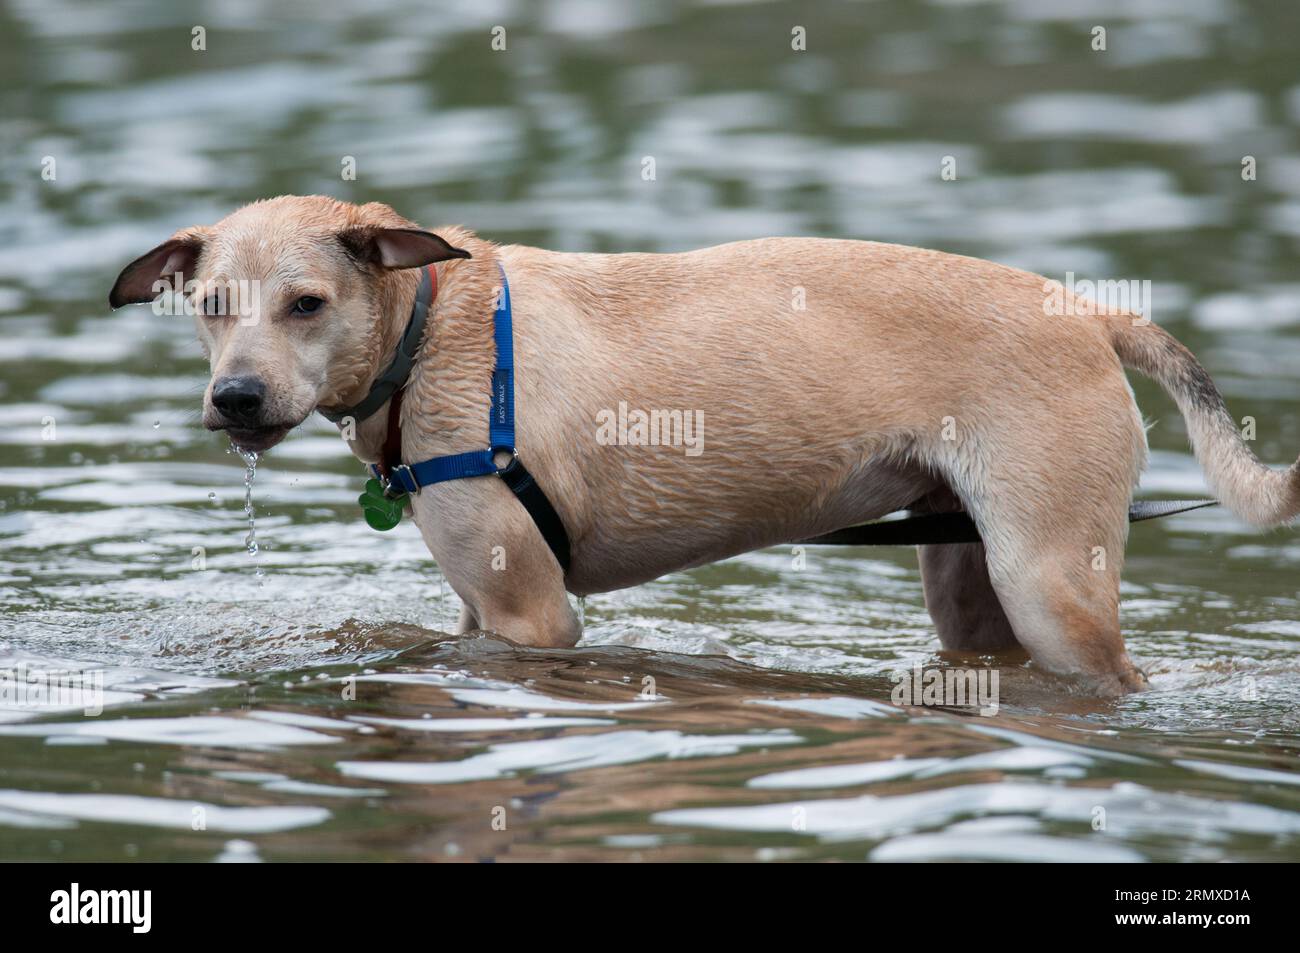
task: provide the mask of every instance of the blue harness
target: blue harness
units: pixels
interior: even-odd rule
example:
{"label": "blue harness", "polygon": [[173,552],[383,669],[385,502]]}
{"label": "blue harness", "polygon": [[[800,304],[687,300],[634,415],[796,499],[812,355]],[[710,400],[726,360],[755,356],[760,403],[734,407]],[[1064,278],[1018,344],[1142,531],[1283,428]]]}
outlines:
{"label": "blue harness", "polygon": [[[520,460],[515,441],[514,373],[511,293],[503,267],[498,263],[502,281],[500,298],[494,311],[495,366],[492,374],[488,448],[437,457],[409,465],[398,461],[390,465],[372,465],[369,470],[383,485],[384,496],[393,501],[405,494],[418,494],[422,487],[457,479],[494,475],[499,476],[529,513],[565,574],[570,567],[570,542],[561,519],[535,479]],[[431,283],[432,265],[424,272],[411,319],[391,369],[380,377],[376,385],[397,383],[391,390],[389,442],[400,452],[400,434],[393,436],[398,424],[397,407],[415,351],[407,342],[417,344],[426,313],[432,302]],[[494,459],[500,453],[510,454],[510,461],[499,468]],[[341,419],[347,411],[326,414],[332,419]],[[382,402],[367,407],[368,414],[378,409]],[[400,374],[390,373],[401,364],[405,364]],[[371,404],[371,394],[358,408]],[[388,380],[394,376],[400,377],[400,382]]]}
{"label": "blue harness", "polygon": [[497,453],[505,452],[511,455],[511,465],[519,459],[515,443],[513,338],[510,293],[504,270],[498,263],[502,282],[500,299],[494,313],[494,337],[496,357],[492,378],[491,407],[489,418],[489,445],[487,449],[435,457],[413,465],[399,464],[393,467],[389,481],[390,487],[401,492],[418,493],[421,487],[457,479],[503,473],[506,467],[498,468],[494,459]]}

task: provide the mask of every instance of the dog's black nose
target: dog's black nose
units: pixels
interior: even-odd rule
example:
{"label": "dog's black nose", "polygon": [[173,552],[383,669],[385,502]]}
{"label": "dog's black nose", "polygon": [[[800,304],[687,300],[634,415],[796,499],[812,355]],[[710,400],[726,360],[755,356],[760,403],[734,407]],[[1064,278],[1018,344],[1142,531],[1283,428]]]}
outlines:
{"label": "dog's black nose", "polygon": [[265,392],[265,385],[261,379],[254,377],[228,377],[217,381],[213,388],[212,397],[212,404],[228,422],[241,426],[254,426],[258,424],[262,409]]}

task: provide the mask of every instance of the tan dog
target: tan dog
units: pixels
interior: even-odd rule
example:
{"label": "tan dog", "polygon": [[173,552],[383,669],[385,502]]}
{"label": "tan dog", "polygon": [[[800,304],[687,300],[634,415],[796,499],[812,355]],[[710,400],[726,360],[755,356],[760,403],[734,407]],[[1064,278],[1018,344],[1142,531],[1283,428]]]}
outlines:
{"label": "tan dog", "polygon": [[[437,484],[412,497],[414,516],[429,549],[464,604],[459,630],[488,629],[530,646],[572,646],[581,632],[567,596],[636,585],[664,574],[869,520],[908,506],[969,511],[984,543],[920,548],[926,602],[947,649],[995,650],[1023,645],[1037,664],[1105,694],[1137,689],[1146,681],[1126,654],[1117,615],[1130,494],[1146,459],[1145,432],[1122,366],[1154,376],[1178,402],[1208,481],[1234,513],[1258,527],[1282,524],[1300,513],[1300,462],[1283,472],[1264,467],[1246,447],[1205,369],[1169,334],[1128,314],[1047,316],[1043,278],[995,264],[916,248],[843,240],[763,239],[679,254],[563,254],[522,246],[496,246],[459,227],[426,233],[385,206],[288,195],[244,207],[213,226],[187,229],[125,268],[110,295],[113,306],[152,300],[173,273],[197,277],[199,305],[220,280],[258,281],[259,297],[246,316],[199,315],[196,325],[212,366],[203,421],[251,450],[266,450],[318,408],[346,407],[362,398],[391,357],[408,320],[422,265],[437,261],[438,291],[401,409],[402,459],[407,463],[487,446],[493,310],[503,264],[513,299],[519,453],[561,515],[572,542],[572,567],[566,577],[527,513],[499,479],[484,477]],[[703,414],[696,447],[611,445],[597,431],[622,409]],[[388,426],[382,411],[361,423],[350,446],[362,461],[376,461]]]}

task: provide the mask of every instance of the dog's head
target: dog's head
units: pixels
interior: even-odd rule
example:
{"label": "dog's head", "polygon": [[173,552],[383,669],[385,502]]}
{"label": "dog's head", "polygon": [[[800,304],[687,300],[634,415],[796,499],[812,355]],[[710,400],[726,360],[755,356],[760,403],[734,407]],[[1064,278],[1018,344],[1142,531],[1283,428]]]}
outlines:
{"label": "dog's head", "polygon": [[386,309],[395,307],[392,271],[470,255],[434,234],[419,229],[383,204],[358,206],[319,196],[286,196],[247,205],[212,226],[185,228],[123,269],[110,294],[110,306],[152,301],[165,291],[183,292],[187,310],[194,314],[200,341],[213,371],[204,398],[203,424],[210,430],[225,430],[240,449],[260,452],[272,447],[319,406],[343,406],[362,397],[371,377],[389,358],[380,353]]}

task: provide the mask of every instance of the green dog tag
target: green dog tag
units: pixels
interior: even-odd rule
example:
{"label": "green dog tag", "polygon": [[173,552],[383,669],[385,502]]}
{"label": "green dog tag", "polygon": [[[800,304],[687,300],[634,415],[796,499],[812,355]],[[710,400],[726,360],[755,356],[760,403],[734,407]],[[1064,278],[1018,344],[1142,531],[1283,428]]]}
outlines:
{"label": "green dog tag", "polygon": [[382,484],[376,479],[371,478],[365,485],[365,492],[357,499],[363,510],[364,518],[370,527],[379,531],[387,531],[398,525],[409,496],[404,494],[396,499],[389,499],[385,497]]}

